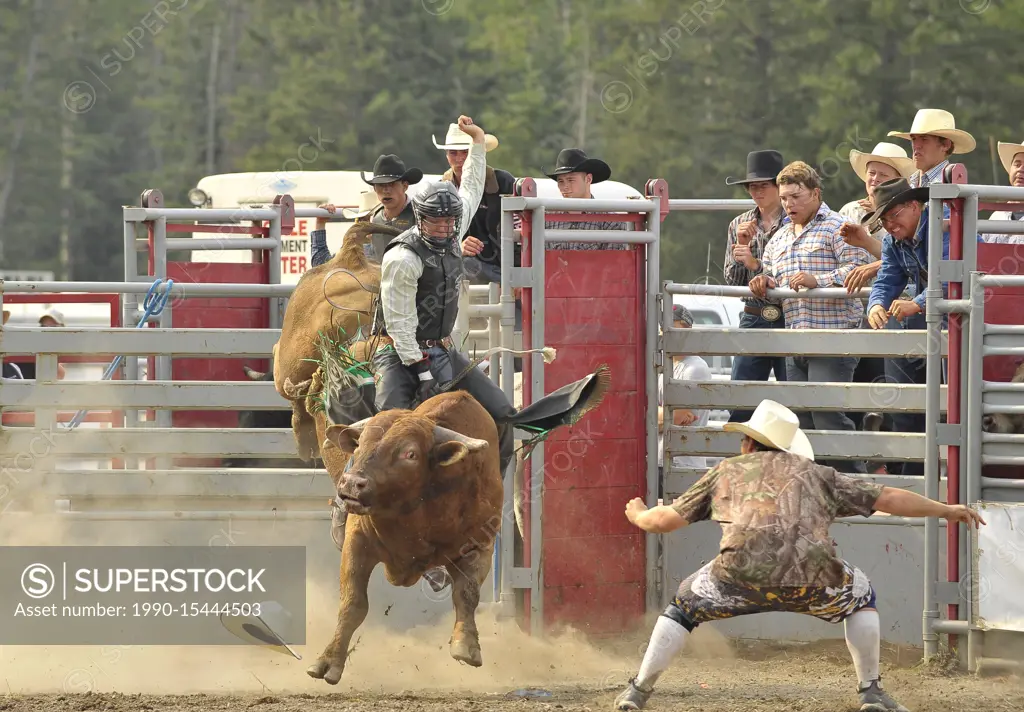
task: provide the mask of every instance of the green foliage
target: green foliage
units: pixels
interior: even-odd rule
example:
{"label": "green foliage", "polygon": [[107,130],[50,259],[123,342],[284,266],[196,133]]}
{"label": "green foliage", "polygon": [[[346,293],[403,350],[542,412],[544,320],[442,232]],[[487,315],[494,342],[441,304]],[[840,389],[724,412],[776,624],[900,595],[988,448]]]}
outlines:
{"label": "green foliage", "polygon": [[[979,143],[975,152],[961,157],[974,181],[1005,184],[1008,177],[990,151],[990,141],[1020,141],[1024,135],[1024,54],[1017,51],[1024,24],[1024,3],[1001,0],[685,0],[490,0],[296,0],[287,4],[262,0],[177,0],[141,6],[128,0],[95,0],[87,5],[14,0],[0,5],[0,197],[11,174],[7,202],[0,202],[1,268],[52,268],[63,277],[85,280],[119,279],[122,273],[121,205],[136,204],[143,189],[160,188],[169,206],[186,205],[186,192],[208,173],[286,169],[311,136],[324,138],[323,150],[303,157],[303,170],[370,169],[378,154],[392,151],[427,172],[443,172],[448,164],[430,141],[461,113],[469,114],[502,141],[488,163],[519,176],[540,176],[563,147],[577,145],[610,163],[614,178],[641,188],[649,177],[666,178],[673,198],[746,198],[723,181],[743,172],[747,151],[769,147],[818,167],[825,181],[825,199],[835,209],[864,193],[848,162],[849,149],[868,150],[891,130],[908,128],[918,107],[948,108]],[[662,277],[687,282],[703,277],[710,248],[710,280],[719,281],[729,212],[674,214],[663,224]],[[71,242],[67,265],[59,256],[62,231]],[[93,99],[87,110],[79,91],[88,86]]]}

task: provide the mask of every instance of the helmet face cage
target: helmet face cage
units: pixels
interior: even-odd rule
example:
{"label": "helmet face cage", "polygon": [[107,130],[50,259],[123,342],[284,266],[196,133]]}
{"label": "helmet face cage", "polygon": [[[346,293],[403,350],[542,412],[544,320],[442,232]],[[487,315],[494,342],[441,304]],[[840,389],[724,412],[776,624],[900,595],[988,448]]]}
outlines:
{"label": "helmet face cage", "polygon": [[[439,251],[447,250],[452,242],[461,232],[463,213],[463,205],[461,197],[451,182],[444,181],[430,184],[412,200],[419,235],[430,247]],[[429,234],[425,220],[430,218],[454,218],[454,226],[443,235]],[[437,227],[431,227],[430,230],[436,233]]]}

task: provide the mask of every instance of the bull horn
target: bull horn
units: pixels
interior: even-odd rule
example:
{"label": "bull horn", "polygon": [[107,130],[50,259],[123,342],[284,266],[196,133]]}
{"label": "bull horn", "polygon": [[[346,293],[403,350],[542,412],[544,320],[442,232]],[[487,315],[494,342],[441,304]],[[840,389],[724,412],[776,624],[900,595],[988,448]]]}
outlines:
{"label": "bull horn", "polygon": [[255,381],[260,381],[266,378],[266,372],[257,371],[247,366],[243,366],[243,369],[249,379]]}
{"label": "bull horn", "polygon": [[449,441],[455,441],[463,443],[472,452],[483,450],[488,447],[489,443],[485,440],[468,437],[456,431],[437,425],[435,425],[434,431],[435,443],[441,443]]}

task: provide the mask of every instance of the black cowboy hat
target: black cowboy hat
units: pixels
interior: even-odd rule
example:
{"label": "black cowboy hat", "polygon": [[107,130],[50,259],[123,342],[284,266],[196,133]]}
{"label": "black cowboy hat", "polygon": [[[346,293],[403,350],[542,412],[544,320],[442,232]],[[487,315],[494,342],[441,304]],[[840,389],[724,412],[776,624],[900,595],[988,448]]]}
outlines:
{"label": "black cowboy hat", "polygon": [[861,220],[862,224],[876,225],[883,215],[901,204],[912,201],[927,202],[929,191],[927,187],[912,188],[907,179],[902,177],[888,181],[877,186],[874,193],[874,203],[879,206],[873,213],[866,214]]}
{"label": "black cowboy hat", "polygon": [[746,162],[747,170],[746,178],[734,180],[730,177],[726,179],[726,185],[736,185],[775,180],[777,176],[784,166],[783,156],[780,152],[773,150],[749,151]]}
{"label": "black cowboy hat", "polygon": [[415,168],[406,169],[405,163],[395,154],[380,155],[373,167],[373,176],[369,179],[365,178],[364,171],[359,171],[363,181],[371,185],[378,184],[384,184],[399,181],[406,181],[410,184],[416,184],[423,178],[422,170]]}
{"label": "black cowboy hat", "polygon": [[546,174],[549,178],[556,179],[560,175],[575,172],[580,172],[592,174],[592,184],[599,183],[608,179],[611,174],[611,169],[605,162],[595,158],[588,158],[583,150],[576,148],[568,148],[560,151],[556,161],[556,168]]}

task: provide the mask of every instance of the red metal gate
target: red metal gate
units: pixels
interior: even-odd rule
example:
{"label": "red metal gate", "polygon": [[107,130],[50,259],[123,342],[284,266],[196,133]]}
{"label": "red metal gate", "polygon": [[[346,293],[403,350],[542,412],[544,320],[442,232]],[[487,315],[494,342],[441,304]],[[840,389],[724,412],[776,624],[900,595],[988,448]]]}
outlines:
{"label": "red metal gate", "polygon": [[[646,496],[646,369],[654,366],[645,362],[646,312],[646,267],[643,245],[633,245],[627,250],[546,251],[544,270],[544,344],[532,344],[533,315],[530,289],[523,292],[523,348],[552,347],[557,350],[556,360],[544,369],[544,393],[549,393],[606,364],[611,369],[611,387],[602,405],[571,428],[558,429],[546,442],[543,457],[544,486],[542,497],[525,498],[523,565],[531,568],[530,506],[542,505],[543,529],[539,567],[542,595],[543,629],[569,625],[593,635],[627,632],[645,613],[646,581],[645,535],[627,521],[623,513],[628,499]],[[643,230],[643,216],[635,214],[565,214],[559,220],[620,220],[634,223],[633,230]],[[532,359],[523,359],[523,405],[531,403]],[[523,267],[531,267],[530,218],[523,219]],[[530,630],[531,591],[526,590],[523,611],[525,629]],[[533,492],[530,480],[537,463],[536,455],[527,466],[524,489]]]}

